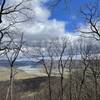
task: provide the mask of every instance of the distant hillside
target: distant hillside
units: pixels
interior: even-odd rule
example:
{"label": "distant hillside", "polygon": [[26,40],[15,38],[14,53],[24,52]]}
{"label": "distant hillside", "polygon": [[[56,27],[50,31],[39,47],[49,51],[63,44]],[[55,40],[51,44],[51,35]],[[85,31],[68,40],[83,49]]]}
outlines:
{"label": "distant hillside", "polygon": [[[15,67],[24,67],[24,66],[26,67],[29,66],[29,67],[41,67],[42,64],[42,61],[41,58],[38,60],[36,59],[33,60],[33,58],[24,58],[23,56],[22,58],[19,58],[16,60],[15,65],[14,65]],[[81,56],[80,55],[77,55],[77,57],[76,56],[73,56],[72,66],[73,68],[81,67],[79,65],[82,65],[82,63],[80,59],[81,59]],[[0,65],[2,67],[4,66],[4,67],[9,67],[9,63],[8,60],[5,59],[5,58],[2,58],[0,59]],[[56,57],[54,58],[56,60],[54,61],[54,67],[57,67],[58,66],[58,60],[59,60],[59,57]],[[44,58],[45,59],[46,63],[50,63],[50,58],[49,57],[46,57]],[[66,56],[63,56],[63,58],[61,59],[66,60]],[[66,65],[67,68],[68,66]],[[99,55],[99,54],[98,54]],[[78,65],[78,66],[77,66]]]}
{"label": "distant hillside", "polygon": [[[37,68],[35,67],[40,67],[38,68],[43,67],[42,65],[42,61],[41,60],[39,61],[34,61],[30,60],[26,59],[28,60],[24,59],[26,60],[20,59],[22,60],[17,60],[14,65],[16,67],[25,67],[23,66],[28,67],[26,66]],[[75,61],[75,58],[72,62],[72,67],[74,68],[78,68],[82,67],[83,64],[81,60],[76,59]],[[9,62],[6,60],[0,60],[0,66],[3,67],[9,67]],[[58,60],[55,60],[54,63],[54,67],[57,67],[58,65]],[[50,62],[51,61],[47,59],[46,61],[45,59],[46,63],[48,63],[49,65]],[[67,67],[68,67],[67,63],[66,66]]]}
{"label": "distant hillside", "polygon": [[[20,61],[16,61],[14,65],[14,66],[18,67],[23,66],[27,66],[36,67],[36,66],[41,64],[39,60],[39,62],[37,62],[26,60],[20,60],[22,61],[18,60]],[[9,67],[9,62],[8,61],[4,59],[5,60],[0,60],[0,66],[3,67],[4,66],[5,67]]]}

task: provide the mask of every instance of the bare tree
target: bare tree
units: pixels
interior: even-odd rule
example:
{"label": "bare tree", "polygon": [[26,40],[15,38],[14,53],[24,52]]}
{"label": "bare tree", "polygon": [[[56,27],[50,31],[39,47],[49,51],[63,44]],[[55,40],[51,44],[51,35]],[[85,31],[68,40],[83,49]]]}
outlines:
{"label": "bare tree", "polygon": [[100,70],[99,66],[100,64],[99,60],[100,58],[98,54],[92,54],[92,56],[90,56],[89,60],[90,58],[90,67],[89,67],[91,71],[90,75],[91,73],[94,79],[94,83],[93,81],[95,88],[95,100],[99,100],[100,96],[99,98],[98,91],[98,87],[99,89],[98,85],[98,81],[100,74]]}
{"label": "bare tree", "polygon": [[69,53],[68,51],[69,61],[68,65],[69,71],[69,86],[70,84],[69,89],[70,99],[68,100],[72,100],[72,69],[73,57],[74,56],[73,51],[73,47],[71,43],[70,42]]}
{"label": "bare tree", "polygon": [[20,15],[20,13],[26,16],[28,16],[23,12],[21,11],[24,10],[28,10],[32,8],[30,8],[22,5],[26,2],[28,2],[28,0],[23,0],[18,3],[14,4],[16,5],[9,4],[11,5],[7,5],[5,4],[9,2],[6,0],[2,0],[1,3],[2,1],[0,9],[0,23],[2,23],[2,17],[6,15],[8,15],[12,13],[18,12]]}
{"label": "bare tree", "polygon": [[52,71],[54,64],[54,55],[53,46],[53,42],[51,40],[49,42],[49,40],[42,43],[44,44],[40,43],[41,44],[37,46],[39,47],[35,50],[39,53],[35,53],[38,54],[39,60],[40,58],[43,66],[44,66],[45,72],[47,74],[48,78],[48,82],[49,96],[49,100],[52,100],[52,96],[51,83],[51,79]]}
{"label": "bare tree", "polygon": [[[10,39],[12,34],[9,33],[11,32],[9,32],[13,26],[13,30],[17,28],[15,26],[19,23],[25,22],[30,20],[32,16],[26,13],[31,11],[33,14],[33,9],[30,9],[32,8],[27,6],[27,4],[32,1],[30,0],[31,1],[27,0],[23,0],[19,2],[16,2],[16,4],[13,4],[11,1],[7,0],[1,0],[0,11],[0,52],[2,52],[4,51],[10,42],[8,44],[8,41],[5,41],[7,45],[6,46],[4,42],[5,37],[6,38],[9,40]],[[6,20],[6,24],[4,24],[5,22]],[[3,46],[5,45],[5,47]],[[4,53],[0,53],[2,54]]]}
{"label": "bare tree", "polygon": [[[99,12],[100,4],[99,0],[95,0],[97,1],[94,3],[90,3],[86,4],[82,9],[81,7],[81,13],[84,20],[86,24],[87,28],[88,29],[84,30],[80,29],[82,30],[78,30],[82,33],[84,33],[80,36],[82,36],[95,39],[98,40],[100,40],[100,24],[99,26],[100,22],[100,12],[99,14],[100,10]],[[95,100],[98,100],[99,99],[98,94],[98,88],[97,90],[98,86],[98,82],[99,72],[98,67],[99,69],[98,65],[99,67],[98,62],[98,56],[97,58],[98,54],[97,53],[96,56],[93,56],[94,55],[96,54],[94,52],[92,52],[92,57],[91,55],[88,56],[88,60],[90,60],[89,62],[90,66],[89,64],[90,67],[89,67],[91,71],[94,78],[95,90]]]}
{"label": "bare tree", "polygon": [[100,20],[100,15],[99,11],[100,13],[99,9],[100,5],[98,4],[100,4],[99,0],[96,0],[96,3],[90,3],[86,4],[83,8],[82,7],[80,11],[85,23],[87,27],[87,30],[80,29],[78,30],[82,33],[85,33],[81,35],[87,37],[91,38],[95,38],[96,40],[100,40],[100,24],[99,26]]}
{"label": "bare tree", "polygon": [[5,49],[5,54],[10,65],[10,81],[9,86],[7,91],[6,100],[8,100],[8,97],[10,97],[10,100],[13,100],[14,99],[13,96],[14,98],[13,93],[13,89],[14,83],[13,85],[14,78],[17,73],[15,69],[15,73],[14,70],[14,65],[16,61],[16,60],[18,57],[22,47],[23,39],[23,35],[22,33],[21,40],[16,42],[15,40],[14,42],[14,38],[11,42],[13,42],[8,46],[9,47]]}
{"label": "bare tree", "polygon": [[[81,59],[83,65],[82,69],[83,67],[82,72],[82,77],[80,81],[78,94],[77,99],[78,100],[80,100],[82,92],[82,89],[86,79],[85,80],[86,76],[86,73],[89,67],[89,58],[91,54],[90,52],[91,48],[89,48],[89,45],[84,42],[85,41],[81,39],[80,42],[80,46],[79,47],[80,51]],[[82,65],[81,64],[81,66],[82,66]]]}
{"label": "bare tree", "polygon": [[[60,80],[61,88],[60,99],[63,100],[64,92],[64,81],[63,83],[64,79],[64,76],[67,66],[70,70],[71,71],[70,67],[71,69],[71,64],[70,59],[71,55],[68,54],[68,52],[69,46],[68,48],[69,43],[67,42],[69,42],[67,38],[64,38],[66,39],[62,39],[60,42],[59,40],[54,43],[55,47],[55,51],[54,49],[57,58],[58,64],[58,71],[60,75]],[[71,60],[72,62],[72,59]]]}

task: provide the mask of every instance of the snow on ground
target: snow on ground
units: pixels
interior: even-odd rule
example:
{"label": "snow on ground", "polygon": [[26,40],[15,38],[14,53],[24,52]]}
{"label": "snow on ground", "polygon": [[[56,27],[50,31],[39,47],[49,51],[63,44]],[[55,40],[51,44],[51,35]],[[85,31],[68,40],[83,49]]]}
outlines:
{"label": "snow on ground", "polygon": [[44,72],[43,68],[33,68],[30,66],[26,66],[28,67],[18,67],[17,69],[25,71],[27,74],[30,74],[34,76],[42,76],[40,75],[45,76],[46,76],[45,72]]}
{"label": "snow on ground", "polygon": [[[42,66],[42,68],[33,68],[30,66],[26,66],[28,67],[19,67],[18,69],[25,71],[26,73],[34,77],[45,76],[47,76],[46,72],[45,74],[45,70]],[[52,76],[59,76],[59,72],[57,68],[53,69],[52,70]],[[64,75],[67,76],[68,74],[68,69],[66,69]]]}

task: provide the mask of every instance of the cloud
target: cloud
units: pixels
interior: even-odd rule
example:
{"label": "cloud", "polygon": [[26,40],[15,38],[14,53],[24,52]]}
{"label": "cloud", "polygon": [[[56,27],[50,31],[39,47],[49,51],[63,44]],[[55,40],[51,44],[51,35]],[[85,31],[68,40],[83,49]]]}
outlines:
{"label": "cloud", "polygon": [[43,23],[37,22],[33,23],[36,24],[31,26],[32,25],[26,25],[26,27],[21,26],[20,28],[24,28],[22,30],[26,32],[25,34],[28,39],[28,37],[32,39],[32,40],[36,39],[34,40],[38,39],[42,40],[43,39],[55,38],[60,36],[64,34],[65,32],[65,23],[63,22],[59,22],[56,20],[48,20]]}
{"label": "cloud", "polygon": [[[17,32],[19,30],[24,33],[24,37],[26,41],[31,42],[35,40],[42,40],[54,38],[58,38],[67,37],[67,36],[72,40],[76,38],[77,37],[73,36],[73,32],[71,35],[70,33],[65,31],[65,24],[67,24],[63,21],[59,21],[55,19],[49,20],[49,18],[51,15],[50,9],[49,11],[44,5],[44,2],[47,2],[47,0],[27,0],[29,1],[25,3],[21,6],[24,7],[22,6],[29,7],[31,10],[32,8],[32,11],[28,11],[22,10],[23,12],[27,14],[27,16],[31,16],[29,18],[31,17],[33,19],[30,19],[30,20],[23,23],[19,23],[14,26],[17,28]],[[12,17],[13,15],[15,19],[16,17],[16,21],[17,20],[25,19],[23,18],[26,17],[18,13],[13,13],[15,14],[10,14],[10,15],[6,17],[5,15],[3,18],[3,23],[2,27],[3,26],[7,25],[8,22],[8,24],[14,19],[10,19],[10,18],[14,18]],[[14,5],[22,1],[23,0],[9,0],[6,5],[8,6],[13,4]]]}
{"label": "cloud", "polygon": [[[45,0],[46,1],[40,0],[35,0],[33,2],[33,0],[24,5],[28,5],[26,6],[29,7],[33,10],[33,15],[32,13],[33,19],[29,21],[24,23],[20,23],[16,25],[17,29],[23,32],[24,32],[24,33],[26,40],[36,40],[36,39],[38,40],[53,38],[59,37],[65,33],[65,22],[63,21],[57,21],[56,19],[50,20],[49,21],[49,16],[50,18],[51,14],[50,10],[49,10],[45,7],[43,3],[47,1]],[[27,13],[30,15],[32,15],[29,12]],[[19,18],[21,17],[19,16],[18,16]],[[13,0],[9,0],[11,1]]]}

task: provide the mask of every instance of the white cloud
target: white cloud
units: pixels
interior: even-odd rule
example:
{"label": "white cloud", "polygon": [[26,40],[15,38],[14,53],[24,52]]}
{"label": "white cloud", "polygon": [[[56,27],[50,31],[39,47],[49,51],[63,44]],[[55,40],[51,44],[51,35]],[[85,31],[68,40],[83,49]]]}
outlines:
{"label": "white cloud", "polygon": [[41,39],[39,40],[46,39],[59,37],[63,35],[64,35],[65,31],[65,23],[63,22],[59,22],[55,20],[49,20],[51,21],[48,20],[43,23],[35,22],[35,25],[31,26],[27,26],[27,28],[24,27],[23,30],[24,31],[27,33],[25,34],[27,38],[30,38],[32,40]]}
{"label": "white cloud", "polygon": [[[25,3],[21,6],[23,6],[23,5],[32,9],[32,11],[28,12],[30,11],[27,11],[23,12],[32,17],[34,19],[31,19],[31,20],[24,23],[18,24],[16,24],[17,29],[18,29],[23,32],[24,32],[25,36],[24,36],[27,41],[29,40],[30,41],[37,40],[35,39],[39,40],[48,39],[50,38],[63,37],[67,36],[71,38],[71,39],[75,37],[69,33],[65,32],[65,22],[63,21],[59,21],[55,19],[51,20],[49,20],[49,18],[51,15],[50,9],[49,11],[47,8],[42,4],[48,0],[27,0],[30,1]],[[9,3],[8,1],[7,6],[11,4],[12,4],[16,5],[15,4],[20,2],[23,0],[9,0]],[[14,15],[14,16],[17,20],[20,19],[22,19],[26,16],[22,16],[17,13],[17,14]],[[5,17],[4,16],[3,27],[6,24],[7,25],[9,18],[8,19]],[[11,19],[11,16],[13,16],[12,13],[11,15],[9,15]],[[11,20],[12,22],[12,19]]]}
{"label": "white cloud", "polygon": [[50,12],[46,9],[44,7],[36,6],[34,9],[35,14],[35,18],[40,21],[44,21],[47,20],[50,15]]}

